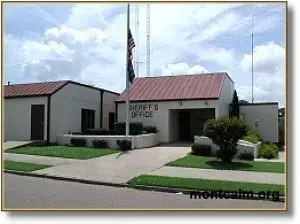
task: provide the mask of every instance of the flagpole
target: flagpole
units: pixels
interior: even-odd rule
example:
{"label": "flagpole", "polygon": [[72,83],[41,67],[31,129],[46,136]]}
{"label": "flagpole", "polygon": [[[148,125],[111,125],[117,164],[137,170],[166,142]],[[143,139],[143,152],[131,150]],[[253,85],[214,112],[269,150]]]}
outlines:
{"label": "flagpole", "polygon": [[129,76],[128,69],[129,63],[128,56],[129,58],[128,51],[129,34],[130,16],[130,6],[128,2],[127,9],[127,34],[126,51],[126,136],[129,136]]}

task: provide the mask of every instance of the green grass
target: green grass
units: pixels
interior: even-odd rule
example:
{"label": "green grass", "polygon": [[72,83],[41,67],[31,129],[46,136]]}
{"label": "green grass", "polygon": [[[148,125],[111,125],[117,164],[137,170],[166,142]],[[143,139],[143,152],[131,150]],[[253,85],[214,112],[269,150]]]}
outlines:
{"label": "green grass", "polygon": [[8,161],[4,161],[4,169],[7,170],[22,171],[26,172],[30,172],[36,170],[38,170],[50,167],[49,165],[36,164],[32,163],[18,162]]}
{"label": "green grass", "polygon": [[80,159],[86,159],[103,156],[106,155],[119,152],[118,150],[110,149],[102,149],[94,148],[80,147],[58,146],[49,146],[33,147],[27,146],[29,147],[23,147],[10,149],[6,150],[6,153],[26,154],[31,155],[38,155],[42,156],[59,157],[67,158]]}
{"label": "green grass", "polygon": [[265,172],[284,173],[285,171],[285,164],[282,162],[265,162],[251,161],[239,160],[235,160],[234,159],[232,163],[223,163],[222,161],[218,160],[214,157],[208,157],[192,155],[187,156],[167,164],[169,166],[187,167],[194,168],[210,169],[225,170],[237,170],[248,171]]}
{"label": "green grass", "polygon": [[267,184],[254,183],[242,182],[231,181],[211,180],[203,179],[185,178],[173,177],[159,176],[145,175],[141,175],[130,180],[128,183],[133,186],[136,185],[161,186],[174,188],[178,188],[196,190],[208,190],[239,191],[240,188],[243,191],[252,191],[255,193],[262,191],[266,192],[269,191],[278,191],[282,194],[284,194],[284,190],[285,186],[283,185]]}

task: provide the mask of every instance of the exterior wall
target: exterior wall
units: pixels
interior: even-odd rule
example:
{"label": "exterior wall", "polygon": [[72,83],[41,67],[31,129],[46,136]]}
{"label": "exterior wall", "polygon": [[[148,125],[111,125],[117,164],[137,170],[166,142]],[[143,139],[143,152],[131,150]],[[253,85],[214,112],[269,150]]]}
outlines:
{"label": "exterior wall", "polygon": [[216,117],[220,117],[223,116],[228,117],[229,115],[229,106],[232,102],[233,95],[234,91],[234,84],[226,75],[226,77],[223,84],[221,94],[219,99],[219,103],[216,112]]}
{"label": "exterior wall", "polygon": [[45,104],[44,125],[44,140],[48,139],[47,138],[47,97],[25,97],[23,98],[9,98],[4,100],[4,137],[5,141],[10,140],[31,140],[31,104]]}
{"label": "exterior wall", "polygon": [[[174,121],[174,116],[170,116],[173,112],[170,110],[181,109],[192,109],[211,108],[215,108],[218,103],[218,100],[189,100],[185,101],[157,101],[149,102],[151,101],[140,103],[141,102],[134,103],[136,102],[131,102],[131,106],[138,105],[152,105],[152,107],[149,111],[149,106],[144,110],[152,113],[152,117],[138,117],[132,118],[132,111],[130,111],[130,122],[141,122],[145,125],[153,125],[157,127],[159,131],[160,142],[169,142],[176,137],[171,134],[169,130],[177,125]],[[118,103],[118,122],[125,122],[126,118],[125,103]],[[156,103],[158,106],[158,110],[154,110],[154,106]]]}
{"label": "exterior wall", "polygon": [[[277,142],[278,142],[278,104],[248,104],[246,105],[240,105],[240,114],[241,118],[245,119],[246,123],[260,134],[264,141]],[[256,122],[258,125],[257,129],[256,127]]]}
{"label": "exterior wall", "polygon": [[94,89],[70,83],[51,96],[51,115],[50,119],[51,123],[50,128],[50,141],[55,143],[57,134],[65,134],[70,131],[77,132],[81,132],[81,110],[82,108],[95,110],[95,128],[100,128],[100,108],[101,94],[99,90]]}
{"label": "exterior wall", "polygon": [[109,113],[111,112],[115,113],[115,105],[114,101],[118,98],[119,94],[118,94],[107,92],[104,91],[103,96],[103,113],[102,128],[107,129],[109,129]]}

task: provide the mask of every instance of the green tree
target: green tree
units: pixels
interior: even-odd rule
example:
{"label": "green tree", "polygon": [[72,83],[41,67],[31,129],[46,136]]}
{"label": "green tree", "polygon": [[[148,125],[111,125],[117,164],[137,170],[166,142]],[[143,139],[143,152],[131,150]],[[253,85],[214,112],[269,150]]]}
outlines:
{"label": "green tree", "polygon": [[231,107],[231,112],[230,116],[232,117],[236,117],[239,118],[239,102],[238,97],[236,89],[233,94],[233,97]]}
{"label": "green tree", "polygon": [[278,112],[280,117],[284,117],[285,115],[285,108],[280,108]]}
{"label": "green tree", "polygon": [[217,153],[217,157],[218,157],[224,162],[231,162],[233,157],[237,152],[237,148],[236,150],[238,140],[242,138],[247,132],[247,126],[242,120],[237,118],[238,117],[228,118],[223,117],[221,118],[208,120],[205,125],[204,132],[205,136],[209,137],[214,143],[220,147],[220,149]]}

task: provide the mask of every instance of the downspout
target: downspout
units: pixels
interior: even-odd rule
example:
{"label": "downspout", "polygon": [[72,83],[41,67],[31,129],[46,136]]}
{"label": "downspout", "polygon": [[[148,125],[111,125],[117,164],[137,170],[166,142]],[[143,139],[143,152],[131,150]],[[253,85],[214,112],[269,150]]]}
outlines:
{"label": "downspout", "polygon": [[100,105],[100,128],[103,128],[103,100],[104,90],[100,90],[100,102],[101,100]]}
{"label": "downspout", "polygon": [[51,103],[51,96],[50,94],[47,98],[47,139],[46,141],[48,145],[50,142],[50,121],[51,123],[50,119]]}

